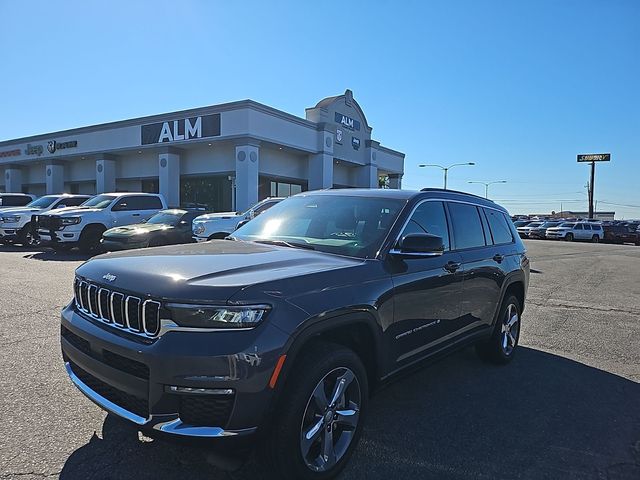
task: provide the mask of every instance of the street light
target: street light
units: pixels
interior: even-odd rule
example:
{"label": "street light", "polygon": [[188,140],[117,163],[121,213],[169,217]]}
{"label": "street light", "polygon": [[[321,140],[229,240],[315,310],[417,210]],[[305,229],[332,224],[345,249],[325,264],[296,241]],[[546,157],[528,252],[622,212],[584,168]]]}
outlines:
{"label": "street light", "polygon": [[500,181],[485,182],[479,181],[468,181],[468,183],[472,183],[481,184],[485,185],[485,198],[488,198],[488,189],[489,185],[501,183],[507,183],[507,181],[502,180]]}
{"label": "street light", "polygon": [[419,164],[418,167],[436,167],[442,169],[444,173],[444,187],[445,191],[447,188],[447,180],[448,170],[456,166],[472,166],[476,164],[473,162],[469,162],[467,163],[459,163],[450,165],[446,167],[440,165],[434,164]]}

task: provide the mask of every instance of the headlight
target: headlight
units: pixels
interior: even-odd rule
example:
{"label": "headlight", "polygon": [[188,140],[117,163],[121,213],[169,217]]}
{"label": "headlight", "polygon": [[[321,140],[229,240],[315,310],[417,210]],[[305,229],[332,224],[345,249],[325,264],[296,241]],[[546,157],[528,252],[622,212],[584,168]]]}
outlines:
{"label": "headlight", "polygon": [[247,328],[252,328],[258,325],[266,315],[270,307],[266,305],[231,307],[200,305],[178,304],[168,304],[167,308],[171,313],[172,319],[177,325],[185,327],[204,328],[220,328],[224,329]]}
{"label": "headlight", "polygon": [[192,230],[194,234],[198,235],[204,233],[205,229],[205,227],[203,223],[198,223],[193,225],[193,229]]}
{"label": "headlight", "polygon": [[61,217],[61,225],[70,225],[79,224],[81,221],[81,217]]}
{"label": "headlight", "polygon": [[2,217],[1,220],[6,223],[15,223],[19,222],[21,217],[19,216],[4,216],[6,217]]}

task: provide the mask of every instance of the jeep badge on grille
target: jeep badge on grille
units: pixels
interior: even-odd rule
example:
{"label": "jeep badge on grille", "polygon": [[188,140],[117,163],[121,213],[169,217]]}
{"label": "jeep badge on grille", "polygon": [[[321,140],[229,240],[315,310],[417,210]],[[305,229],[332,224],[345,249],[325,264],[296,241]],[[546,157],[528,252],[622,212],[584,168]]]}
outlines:
{"label": "jeep badge on grille", "polygon": [[108,273],[104,275],[102,277],[105,281],[112,282],[116,280],[117,276],[110,273]]}

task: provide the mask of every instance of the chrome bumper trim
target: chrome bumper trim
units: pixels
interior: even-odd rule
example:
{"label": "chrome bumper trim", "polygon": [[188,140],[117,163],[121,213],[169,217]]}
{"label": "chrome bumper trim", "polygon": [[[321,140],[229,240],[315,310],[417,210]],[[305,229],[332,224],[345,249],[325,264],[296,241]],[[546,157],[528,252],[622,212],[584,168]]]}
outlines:
{"label": "chrome bumper trim", "polygon": [[[211,438],[231,437],[248,435],[252,434],[257,430],[256,427],[238,430],[225,430],[219,427],[206,427],[194,426],[183,423],[176,415],[161,415],[162,420],[154,419],[153,415],[146,419],[119,406],[100,395],[89,387],[77,377],[71,368],[69,362],[65,362],[65,366],[67,373],[74,384],[80,391],[98,406],[107,411],[132,422],[142,427],[148,427],[167,434],[190,437]],[[171,419],[167,421],[167,417],[175,417]]]}

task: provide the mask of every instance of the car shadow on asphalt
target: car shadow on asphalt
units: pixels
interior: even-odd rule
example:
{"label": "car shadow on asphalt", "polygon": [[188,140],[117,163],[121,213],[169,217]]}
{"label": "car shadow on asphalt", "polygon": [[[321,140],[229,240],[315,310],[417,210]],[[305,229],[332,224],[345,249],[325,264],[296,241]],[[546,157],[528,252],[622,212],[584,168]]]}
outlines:
{"label": "car shadow on asphalt", "polygon": [[4,252],[13,253],[22,253],[25,259],[26,258],[45,261],[82,261],[91,258],[91,255],[84,254],[76,250],[58,251],[45,247],[33,246],[35,247],[25,247],[14,245],[0,244],[0,253]]}
{"label": "car shadow on asphalt", "polygon": [[[472,349],[467,349],[391,384],[373,397],[359,446],[340,479],[474,479],[605,478],[640,479],[640,384],[569,359],[522,346],[510,366],[493,366],[477,361]],[[143,440],[134,429],[111,416],[106,416],[101,438],[95,435],[68,458],[60,475],[61,479],[100,478],[130,478],[251,479],[268,478],[253,459],[236,471],[227,473],[212,466],[208,450],[157,440]]]}

